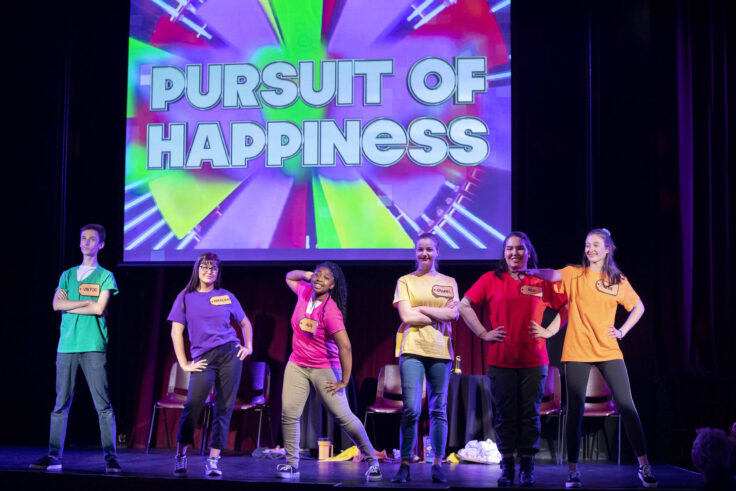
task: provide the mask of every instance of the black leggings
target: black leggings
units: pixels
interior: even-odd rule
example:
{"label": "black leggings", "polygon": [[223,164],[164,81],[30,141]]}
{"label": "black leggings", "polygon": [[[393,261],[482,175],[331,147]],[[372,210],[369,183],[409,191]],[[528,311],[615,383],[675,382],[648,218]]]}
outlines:
{"label": "black leggings", "polygon": [[590,369],[593,365],[599,369],[610,389],[627,435],[633,447],[637,457],[646,455],[647,451],[641,422],[632,398],[626,366],[622,359],[591,363],[583,362],[565,362],[565,368],[568,408],[568,419],[566,433],[566,440],[568,448],[568,463],[576,463],[578,459],[582,429],[584,403]]}

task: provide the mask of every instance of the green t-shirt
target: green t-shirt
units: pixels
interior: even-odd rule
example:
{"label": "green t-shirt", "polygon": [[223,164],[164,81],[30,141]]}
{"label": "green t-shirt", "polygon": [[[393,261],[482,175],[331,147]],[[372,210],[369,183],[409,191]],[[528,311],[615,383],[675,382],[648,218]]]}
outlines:
{"label": "green t-shirt", "polygon": [[[108,341],[107,323],[104,316],[74,314],[62,311],[62,319],[60,329],[60,337],[57,352],[62,353],[72,353],[98,351],[105,352]],[[62,272],[57,289],[61,289],[66,292],[68,300],[97,300],[101,292],[105,290],[111,290],[111,295],[116,295],[118,291],[114,277],[112,273],[98,265],[89,275],[80,282],[77,278],[77,266]]]}

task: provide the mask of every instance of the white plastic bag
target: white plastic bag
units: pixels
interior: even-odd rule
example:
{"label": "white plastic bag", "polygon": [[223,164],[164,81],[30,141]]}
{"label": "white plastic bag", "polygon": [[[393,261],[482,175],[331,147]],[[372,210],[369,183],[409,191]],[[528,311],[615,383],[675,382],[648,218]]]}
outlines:
{"label": "white plastic bag", "polygon": [[489,464],[496,464],[500,462],[502,457],[496,445],[491,439],[483,441],[470,440],[464,448],[459,450],[457,453],[462,460],[476,463]]}

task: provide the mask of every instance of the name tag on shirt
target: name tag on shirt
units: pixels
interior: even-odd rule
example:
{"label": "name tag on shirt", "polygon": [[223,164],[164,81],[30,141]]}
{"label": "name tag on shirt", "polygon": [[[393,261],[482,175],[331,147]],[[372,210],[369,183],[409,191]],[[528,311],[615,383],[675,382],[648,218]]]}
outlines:
{"label": "name tag on shirt", "polygon": [[99,297],[100,293],[100,284],[90,284],[84,283],[79,285],[78,290],[79,294],[83,296],[88,296]]}
{"label": "name tag on shirt", "polygon": [[606,286],[602,280],[597,280],[596,285],[597,290],[603,293],[609,294],[610,295],[617,296],[619,289],[619,284],[617,284]]}
{"label": "name tag on shirt", "polygon": [[210,303],[215,306],[224,305],[228,305],[232,303],[231,299],[230,299],[229,295],[223,295],[221,296],[215,296],[210,298]]}
{"label": "name tag on shirt", "polygon": [[304,317],[299,322],[299,326],[302,331],[312,334],[316,331],[318,324],[317,320],[311,319]]}
{"label": "name tag on shirt", "polygon": [[538,286],[528,285],[521,285],[520,289],[520,293],[524,295],[528,296],[543,297],[543,291],[542,287]]}
{"label": "name tag on shirt", "polygon": [[433,285],[432,289],[432,293],[434,297],[449,298],[454,298],[453,286]]}

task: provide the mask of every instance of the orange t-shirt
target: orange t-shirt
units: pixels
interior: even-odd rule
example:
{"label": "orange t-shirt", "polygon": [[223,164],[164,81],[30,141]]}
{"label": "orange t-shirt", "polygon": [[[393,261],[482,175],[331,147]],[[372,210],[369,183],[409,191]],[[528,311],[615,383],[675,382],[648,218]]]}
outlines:
{"label": "orange t-shirt", "polygon": [[622,276],[621,283],[605,288],[600,273],[574,266],[569,266],[559,270],[563,279],[555,286],[567,295],[569,310],[568,326],[563,348],[561,361],[594,362],[623,359],[623,355],[620,349],[616,338],[608,334],[609,327],[614,325],[617,306],[622,305],[629,312],[639,301],[639,297],[627,280]]}

